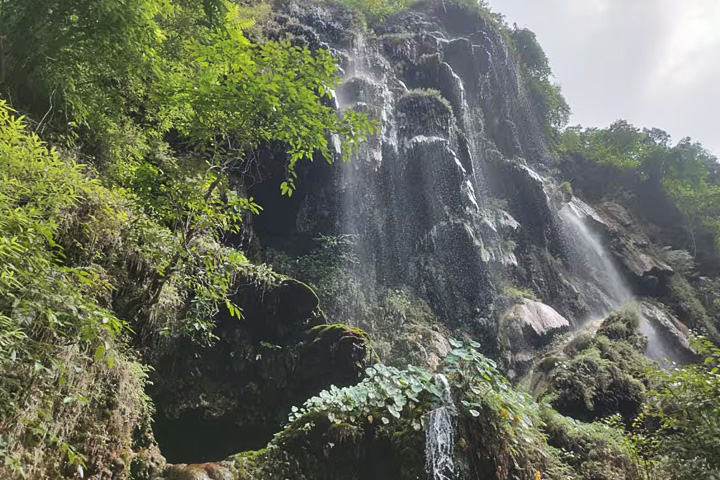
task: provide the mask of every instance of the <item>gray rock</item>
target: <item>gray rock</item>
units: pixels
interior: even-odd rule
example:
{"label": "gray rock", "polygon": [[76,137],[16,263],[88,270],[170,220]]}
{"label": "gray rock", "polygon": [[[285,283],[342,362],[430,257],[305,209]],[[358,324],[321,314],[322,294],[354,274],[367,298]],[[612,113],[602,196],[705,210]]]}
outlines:
{"label": "gray rock", "polygon": [[503,316],[503,323],[506,325],[513,325],[521,331],[526,344],[536,347],[540,347],[549,344],[554,336],[567,332],[570,328],[570,322],[551,307],[543,303],[528,299],[524,299],[523,303],[515,305],[509,309]]}
{"label": "gray rock", "polygon": [[185,464],[180,464],[169,466],[166,470],[161,478],[164,480],[232,480],[237,477],[232,473],[232,464],[229,462],[222,462],[218,463],[194,464],[189,465]]}
{"label": "gray rock", "polygon": [[683,364],[691,362],[697,358],[689,340],[690,330],[673,315],[661,306],[648,302],[643,302],[641,306],[642,315],[649,325],[645,326],[641,325],[641,331],[648,336],[648,346],[646,353],[651,357],[659,359],[664,358]]}
{"label": "gray rock", "polygon": [[[636,218],[623,206],[614,202],[606,202],[598,207],[599,220],[596,216],[591,217],[601,223],[611,236],[611,244],[613,251],[630,274],[640,281],[648,277],[663,278],[674,274],[673,268],[658,258],[653,249],[652,243],[647,234],[643,229],[643,224]],[[648,285],[656,283],[650,278],[650,283],[644,282]]]}

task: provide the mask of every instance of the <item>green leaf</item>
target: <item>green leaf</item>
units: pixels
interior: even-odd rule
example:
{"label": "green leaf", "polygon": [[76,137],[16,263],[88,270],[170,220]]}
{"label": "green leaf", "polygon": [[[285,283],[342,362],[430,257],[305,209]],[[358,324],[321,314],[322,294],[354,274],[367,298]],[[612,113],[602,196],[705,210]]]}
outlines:
{"label": "green leaf", "polygon": [[97,347],[96,348],[93,357],[94,361],[98,361],[102,358],[103,358],[106,352],[106,346],[101,344]]}

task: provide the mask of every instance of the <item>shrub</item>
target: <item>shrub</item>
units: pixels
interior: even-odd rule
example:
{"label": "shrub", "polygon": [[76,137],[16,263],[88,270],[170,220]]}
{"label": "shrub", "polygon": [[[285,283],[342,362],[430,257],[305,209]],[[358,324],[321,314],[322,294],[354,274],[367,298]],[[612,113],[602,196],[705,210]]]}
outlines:
{"label": "shrub", "polygon": [[631,422],[639,412],[646,386],[638,379],[643,377],[646,362],[641,354],[645,347],[646,339],[637,330],[639,319],[635,312],[614,312],[603,322],[595,338],[576,344],[570,352],[572,356],[568,361],[562,362],[552,380],[546,396],[551,405],[561,413],[583,421],[591,421],[620,413],[626,422]]}
{"label": "shrub", "polygon": [[635,423],[635,439],[638,450],[649,459],[648,471],[659,478],[671,478],[681,480],[720,477],[720,407],[717,400],[720,393],[720,378],[718,365],[720,350],[706,339],[698,338],[694,340],[694,347],[704,360],[702,364],[675,367],[665,370],[657,368],[649,369],[647,373],[654,386],[648,393],[642,413]]}

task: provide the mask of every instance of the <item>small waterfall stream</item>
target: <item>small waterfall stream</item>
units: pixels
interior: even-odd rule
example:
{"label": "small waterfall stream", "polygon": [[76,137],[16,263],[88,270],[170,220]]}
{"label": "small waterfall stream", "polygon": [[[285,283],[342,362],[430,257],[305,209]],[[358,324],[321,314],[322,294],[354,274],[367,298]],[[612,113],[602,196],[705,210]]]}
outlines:
{"label": "small waterfall stream", "polygon": [[[570,251],[570,259],[573,271],[582,281],[582,293],[586,302],[591,308],[592,320],[606,317],[611,311],[620,309],[634,298],[632,291],[614,263],[610,253],[603,243],[600,235],[592,230],[588,224],[588,219],[597,215],[593,208],[574,197],[571,201],[562,207],[559,212]],[[649,340],[644,354],[664,366],[667,360],[676,361],[680,360],[673,348],[652,322],[644,314],[641,308],[639,329]]]}
{"label": "small waterfall stream", "polygon": [[620,309],[632,296],[632,292],[615,265],[610,253],[603,243],[599,234],[591,230],[586,219],[595,215],[593,209],[575,197],[560,209],[559,214],[563,222],[562,228],[566,238],[572,270],[582,281],[582,293],[585,301],[590,308],[592,316],[606,316],[610,311]]}
{"label": "small waterfall stream", "polygon": [[438,373],[435,377],[435,381],[442,388],[443,396],[440,406],[432,410],[428,415],[428,423],[426,433],[426,448],[425,452],[426,462],[426,470],[432,480],[455,480],[455,468],[453,458],[454,436],[454,406],[448,381],[444,375]]}

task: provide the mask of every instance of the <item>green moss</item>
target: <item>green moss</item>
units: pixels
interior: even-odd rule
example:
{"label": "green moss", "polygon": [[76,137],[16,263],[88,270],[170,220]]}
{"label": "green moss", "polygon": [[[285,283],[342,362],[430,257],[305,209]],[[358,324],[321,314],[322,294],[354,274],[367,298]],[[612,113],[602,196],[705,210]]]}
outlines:
{"label": "green moss", "polygon": [[291,278],[286,275],[281,274],[273,270],[271,266],[264,264],[257,264],[247,263],[240,266],[235,274],[242,278],[243,283],[249,283],[257,287],[263,291],[268,291],[280,285],[285,280]]}
{"label": "green moss", "polygon": [[720,332],[712,320],[708,315],[704,306],[697,296],[695,290],[690,282],[682,275],[678,275],[671,276],[668,286],[668,302],[672,305],[681,321],[699,333],[707,336],[716,342],[720,342]]}
{"label": "green moss", "polygon": [[413,89],[403,95],[398,102],[403,103],[409,103],[431,105],[433,104],[440,105],[445,109],[444,113],[452,115],[452,107],[449,101],[444,97],[440,91],[433,89],[426,89],[423,88],[419,89]]}
{"label": "green moss", "polygon": [[559,357],[552,355],[543,358],[539,364],[538,368],[540,372],[548,373],[558,366],[561,360]]}
{"label": "green moss", "polygon": [[573,478],[592,480],[633,480],[643,478],[637,468],[636,456],[629,444],[622,429],[612,427],[605,423],[582,423],[561,415],[549,408],[544,408],[541,413],[544,424],[543,430],[548,435],[548,443],[555,448],[560,459],[572,467],[578,475]]}
{"label": "green moss", "polygon": [[584,338],[565,350],[571,358],[561,364],[550,383],[549,389],[544,396],[545,400],[563,414],[585,421],[590,421],[619,413],[629,423],[638,413],[644,397],[645,387],[641,380],[648,362],[643,356],[646,340],[637,330],[639,319],[636,313],[629,311],[612,313],[603,323],[594,339]]}
{"label": "green moss", "polygon": [[530,289],[519,287],[512,285],[508,285],[503,288],[503,295],[511,305],[523,303],[524,300],[527,299],[537,301],[538,299],[534,292]]}
{"label": "green moss", "polygon": [[324,325],[320,325],[312,328],[310,331],[317,334],[322,335],[335,332],[346,332],[351,333],[363,338],[367,339],[369,343],[370,339],[368,333],[361,329],[357,327],[353,327],[343,324],[328,324]]}
{"label": "green moss", "polygon": [[630,309],[611,313],[603,322],[597,333],[598,336],[603,336],[611,340],[619,341],[623,341],[635,346],[640,351],[644,350],[646,346],[647,340],[638,330],[640,319],[639,313]]}
{"label": "green moss", "polygon": [[571,196],[574,194],[572,184],[568,181],[564,181],[560,186],[560,191],[564,193],[569,196]]}
{"label": "green moss", "polygon": [[380,39],[385,43],[392,46],[399,46],[408,41],[414,39],[415,34],[411,33],[392,33],[388,34],[380,35]]}

